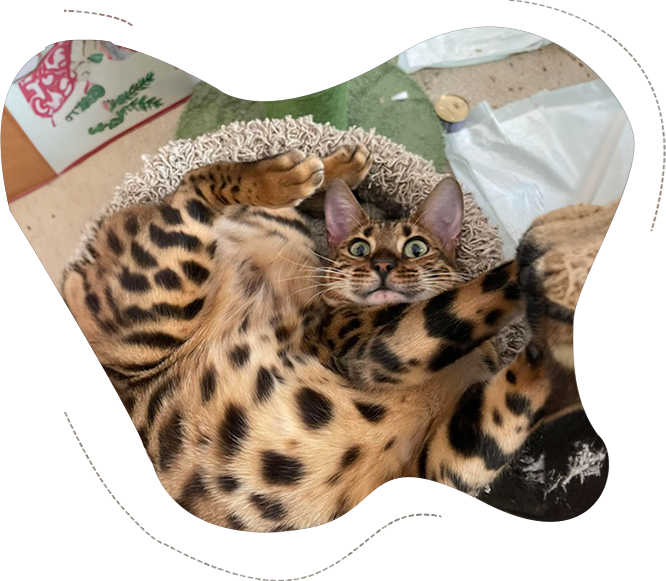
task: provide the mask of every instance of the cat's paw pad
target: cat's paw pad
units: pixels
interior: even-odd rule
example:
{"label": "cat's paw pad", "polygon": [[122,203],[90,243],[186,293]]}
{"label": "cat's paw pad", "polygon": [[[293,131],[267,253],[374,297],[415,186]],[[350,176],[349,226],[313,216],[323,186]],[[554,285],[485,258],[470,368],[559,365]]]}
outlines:
{"label": "cat's paw pad", "polygon": [[325,171],[326,182],[329,183],[334,179],[340,179],[346,183],[350,188],[354,188],[360,184],[367,175],[370,169],[373,160],[370,151],[363,144],[346,144],[337,149],[323,160]]}
{"label": "cat's paw pad", "polygon": [[261,162],[265,165],[262,169],[262,180],[267,191],[271,192],[266,204],[270,207],[294,206],[310,196],[324,183],[324,166],[321,160],[315,155],[306,155],[302,152],[294,150]]}

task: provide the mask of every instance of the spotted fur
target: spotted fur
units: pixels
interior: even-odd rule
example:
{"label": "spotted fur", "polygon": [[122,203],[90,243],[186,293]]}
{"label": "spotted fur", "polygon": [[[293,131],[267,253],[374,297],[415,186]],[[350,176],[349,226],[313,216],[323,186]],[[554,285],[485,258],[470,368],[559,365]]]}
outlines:
{"label": "spotted fur", "polygon": [[[401,476],[425,476],[472,493],[496,476],[537,423],[549,391],[543,364],[546,346],[528,348],[507,369],[496,372],[496,360],[486,341],[523,312],[525,302],[519,285],[520,263],[510,262],[472,281],[449,288],[417,302],[375,305],[339,304],[333,308],[320,299],[308,276],[321,267],[306,220],[293,207],[338,178],[353,189],[364,178],[372,160],[366,148],[345,146],[323,160],[294,151],[251,163],[222,162],[189,172],[178,189],[157,205],[135,205],[102,221],[86,258],[64,273],[63,296],[119,394],[167,492],[184,508],[205,521],[238,530],[281,531],[323,524],[344,514],[382,483]],[[553,277],[532,259],[529,291],[540,297]],[[540,251],[550,234],[538,235],[538,228],[532,232]]]}

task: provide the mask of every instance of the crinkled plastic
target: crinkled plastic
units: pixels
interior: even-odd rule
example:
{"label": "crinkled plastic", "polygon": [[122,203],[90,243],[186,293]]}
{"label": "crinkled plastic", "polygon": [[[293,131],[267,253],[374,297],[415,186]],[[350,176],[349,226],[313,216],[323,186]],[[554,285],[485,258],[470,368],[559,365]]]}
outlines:
{"label": "crinkled plastic", "polygon": [[625,112],[606,84],[601,81],[594,81],[552,91],[545,91],[493,111],[486,101],[474,107],[462,129],[445,137],[447,157],[454,173],[463,186],[474,194],[478,202],[493,224],[498,226],[506,257],[511,258],[522,235],[536,217],[554,209],[575,203],[605,204],[621,197],[628,178],[634,151],[633,133]]}
{"label": "crinkled plastic", "polygon": [[529,33],[513,29],[494,27],[478,27],[450,32],[427,40],[405,51],[399,55],[398,64],[405,72],[412,73],[423,68],[436,68],[457,67],[478,64],[503,59],[513,54],[537,49],[549,43],[546,39]]}

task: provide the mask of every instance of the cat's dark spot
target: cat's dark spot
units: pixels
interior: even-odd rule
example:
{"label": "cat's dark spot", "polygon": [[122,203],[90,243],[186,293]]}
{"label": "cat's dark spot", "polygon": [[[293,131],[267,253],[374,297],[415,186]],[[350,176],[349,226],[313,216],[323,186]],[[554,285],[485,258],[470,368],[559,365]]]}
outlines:
{"label": "cat's dark spot", "polygon": [[93,316],[96,317],[99,315],[101,308],[100,302],[98,297],[95,293],[89,292],[91,293],[86,293],[85,298],[85,302]]}
{"label": "cat's dark spot", "polygon": [[406,368],[404,362],[395,354],[384,340],[376,338],[371,342],[369,356],[377,363],[386,370],[390,372],[397,373],[405,371]]}
{"label": "cat's dark spot", "polygon": [[381,310],[376,313],[372,324],[376,327],[381,327],[388,325],[396,326],[402,319],[409,305],[406,303],[399,303],[390,305]]}
{"label": "cat's dark spot", "polygon": [[184,509],[191,513],[196,515],[195,508],[197,500],[206,496],[208,492],[200,470],[196,469],[187,481],[180,496],[177,500],[178,504]]}
{"label": "cat's dark spot", "polygon": [[180,247],[188,251],[196,251],[200,249],[202,243],[197,237],[181,232],[167,232],[151,222],[149,227],[150,239],[158,247],[163,248]]}
{"label": "cat's dark spot", "polygon": [[135,241],[132,240],[130,248],[131,255],[136,265],[142,268],[151,268],[157,266],[158,263],[154,256],[139,244]]}
{"label": "cat's dark spot", "polygon": [[355,317],[349,320],[340,330],[338,335],[340,339],[342,339],[351,332],[361,327],[361,320]]}
{"label": "cat's dark spot", "polygon": [[134,216],[130,216],[126,218],[124,224],[124,228],[127,234],[131,236],[137,236],[140,227],[138,219]]}
{"label": "cat's dark spot", "polygon": [[217,483],[220,489],[225,492],[228,493],[232,492],[239,488],[240,484],[239,480],[235,477],[231,475],[227,474],[217,476]]}
{"label": "cat's dark spot", "polygon": [[162,471],[166,471],[172,467],[183,446],[184,429],[183,424],[183,418],[179,411],[175,411],[159,431],[158,439],[159,445],[159,466]]}
{"label": "cat's dark spot", "polygon": [[431,371],[438,371],[453,363],[466,354],[465,351],[457,347],[450,345],[444,345],[430,361],[428,366]]}
{"label": "cat's dark spot", "polygon": [[267,401],[270,397],[275,387],[276,378],[274,374],[263,366],[261,366],[258,371],[256,382],[256,396],[259,401]]}
{"label": "cat's dark spot", "polygon": [[305,467],[300,461],[293,457],[274,451],[266,451],[262,453],[262,475],[265,482],[269,484],[284,485],[293,485],[297,483],[305,477]]}
{"label": "cat's dark spot", "polygon": [[379,404],[367,403],[359,402],[355,402],[355,406],[364,418],[371,422],[377,422],[381,421],[384,417],[386,412],[386,408]]}
{"label": "cat's dark spot", "polygon": [[126,290],[133,293],[144,293],[150,290],[151,286],[146,276],[140,273],[133,273],[126,267],[124,267],[121,273],[118,277],[118,279],[122,287]]}
{"label": "cat's dark spot", "polygon": [[250,355],[250,350],[248,344],[243,344],[235,347],[229,352],[229,358],[231,362],[235,368],[239,369],[245,366],[249,359]]}
{"label": "cat's dark spot", "polygon": [[223,453],[228,456],[234,456],[239,452],[249,432],[249,425],[246,412],[243,408],[234,404],[228,406],[219,430],[219,437]]}
{"label": "cat's dark spot", "polygon": [[503,291],[504,297],[508,300],[513,301],[517,300],[522,296],[522,292],[518,284],[514,282],[512,282],[505,287]]}
{"label": "cat's dark spot", "polygon": [[214,241],[213,242],[209,244],[206,248],[207,253],[209,257],[209,258],[213,259],[215,255],[217,247],[217,243],[218,242]]}
{"label": "cat's dark spot", "polygon": [[226,521],[227,525],[227,528],[242,531],[246,529],[246,526],[244,522],[238,515],[234,513],[230,513],[227,517]]}
{"label": "cat's dark spot", "polygon": [[452,307],[457,297],[458,293],[457,289],[453,289],[442,293],[430,299],[424,308],[425,326],[428,333],[431,337],[446,339],[455,343],[467,343],[471,341],[473,334],[474,328],[473,324],[455,315],[452,311]]}
{"label": "cat's dark spot", "polygon": [[207,280],[210,275],[210,271],[200,264],[194,261],[185,261],[180,264],[187,278],[196,284],[201,285]]}
{"label": "cat's dark spot", "polygon": [[148,428],[152,425],[165,402],[175,391],[178,383],[175,377],[170,377],[163,382],[152,394],[149,400],[146,415]]}
{"label": "cat's dark spot", "polygon": [[501,449],[494,438],[482,430],[481,423],[481,412],[483,403],[485,384],[477,383],[468,388],[460,400],[449,425],[449,442],[456,451],[463,456],[468,457],[478,456],[482,458],[487,469],[496,470],[503,466],[509,458]]}
{"label": "cat's dark spot", "polygon": [[177,225],[184,224],[179,210],[167,205],[162,205],[160,208],[160,212],[165,222],[170,225]]}
{"label": "cat's dark spot", "polygon": [[320,429],[327,425],[333,418],[333,404],[327,397],[311,388],[307,387],[303,387],[299,391],[296,396],[297,403],[303,423],[310,429]]}
{"label": "cat's dark spot", "polygon": [[176,272],[168,268],[166,268],[157,272],[154,276],[155,282],[160,286],[168,290],[175,290],[180,289],[182,285],[180,278]]}
{"label": "cat's dark spot", "polygon": [[349,467],[356,462],[357,462],[361,455],[361,451],[360,446],[356,445],[349,448],[342,456],[340,464],[343,469],[345,469]]}
{"label": "cat's dark spot", "polygon": [[176,347],[182,344],[182,340],[177,337],[167,333],[159,332],[135,332],[123,338],[123,341],[128,344],[141,345],[147,347],[160,348],[164,349]]}
{"label": "cat's dark spot", "polygon": [[113,230],[109,230],[107,234],[107,240],[109,247],[116,255],[120,255],[123,253],[124,247],[120,240]]}
{"label": "cat's dark spot", "polygon": [[250,501],[258,508],[261,513],[262,518],[267,520],[278,521],[283,519],[287,513],[285,506],[279,501],[271,498],[266,495],[254,493],[249,496]]}
{"label": "cat's dark spot", "polygon": [[502,265],[496,268],[485,275],[482,281],[482,291],[485,293],[497,290],[503,287],[509,281],[509,275],[506,270],[506,265]]}
{"label": "cat's dark spot", "polygon": [[286,342],[290,338],[291,334],[290,330],[284,326],[278,326],[275,330],[275,336],[277,340],[281,343]]}
{"label": "cat's dark spot", "polygon": [[490,326],[495,324],[499,318],[503,313],[503,311],[499,309],[494,309],[487,314],[484,319],[485,324]]}
{"label": "cat's dark spot", "polygon": [[197,199],[190,199],[186,205],[186,209],[189,215],[195,220],[205,225],[211,225],[213,221],[213,213],[209,207]]}
{"label": "cat's dark spot", "polygon": [[210,366],[206,370],[201,378],[200,385],[202,401],[206,403],[211,400],[214,394],[216,389],[217,377],[216,371],[214,367]]}
{"label": "cat's dark spot", "polygon": [[505,402],[508,409],[514,414],[519,416],[522,415],[530,415],[530,408],[531,410],[530,400],[526,397],[520,394],[514,393],[507,393],[505,397]]}

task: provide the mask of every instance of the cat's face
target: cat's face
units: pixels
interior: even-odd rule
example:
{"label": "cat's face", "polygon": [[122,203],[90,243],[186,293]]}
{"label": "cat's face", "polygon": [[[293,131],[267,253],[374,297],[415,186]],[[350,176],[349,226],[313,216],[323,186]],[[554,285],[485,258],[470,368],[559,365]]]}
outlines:
{"label": "cat's face", "polygon": [[414,216],[408,219],[389,222],[373,221],[363,210],[345,184],[334,180],[327,192],[325,209],[331,261],[324,265],[328,290],[323,294],[327,302],[334,304],[348,302],[367,305],[398,303],[410,303],[425,300],[455,285],[461,279],[455,268],[455,251],[458,244],[463,211],[462,193],[455,180],[448,178],[436,186]]}

